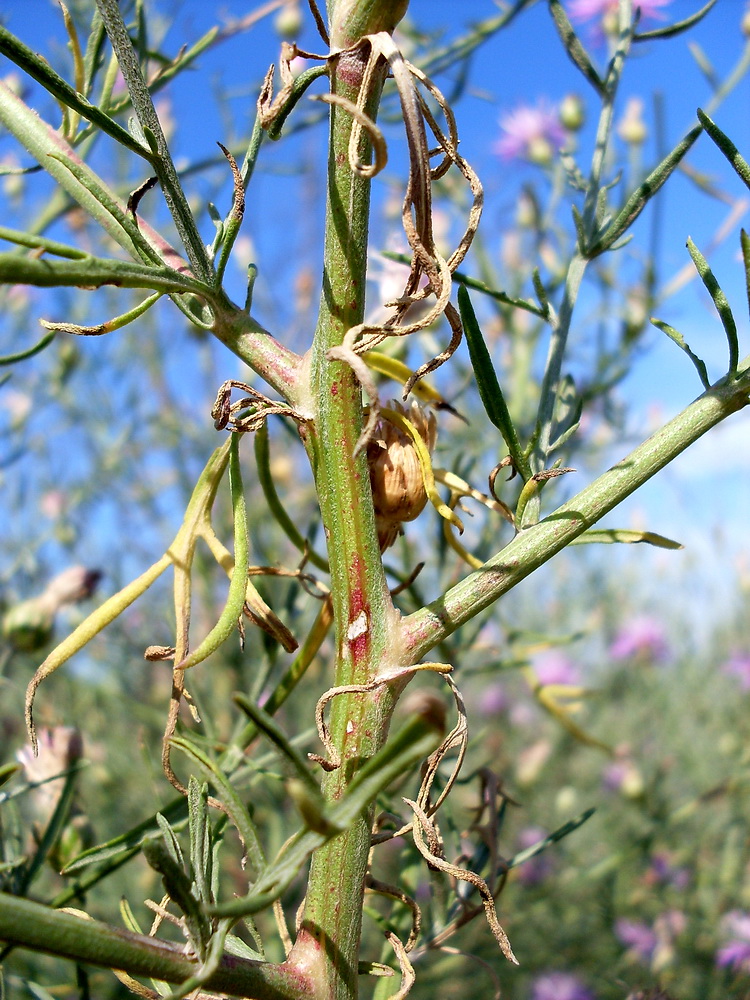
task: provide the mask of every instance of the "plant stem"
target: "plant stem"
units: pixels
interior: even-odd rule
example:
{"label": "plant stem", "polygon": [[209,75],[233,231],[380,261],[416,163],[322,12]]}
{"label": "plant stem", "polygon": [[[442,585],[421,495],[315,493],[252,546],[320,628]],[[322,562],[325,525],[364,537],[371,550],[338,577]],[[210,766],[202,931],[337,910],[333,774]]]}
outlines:
{"label": "plant stem", "polygon": [[[362,426],[362,393],[355,375],[345,363],[328,360],[328,350],[341,344],[346,331],[363,320],[369,210],[369,181],[351,173],[347,151],[353,121],[347,111],[333,105],[331,115],[324,273],[320,312],[312,353],[310,406],[316,417],[307,425],[306,444],[313,467],[328,544],[336,649],[332,686],[364,684],[397,659],[394,644],[398,620],[391,601],[380,557],[365,453],[353,454]],[[320,1000],[354,1000],[358,991],[358,959],[365,874],[370,846],[370,810],[363,812],[347,831],[318,850],[313,857],[302,924],[290,960],[313,972]],[[343,693],[331,701],[330,732],[343,764],[325,777],[323,791],[327,801],[339,800],[361,765],[384,744],[397,691],[384,686],[371,693]],[[361,33],[392,29],[394,15],[405,8],[403,1],[353,4],[351,0],[330,4],[332,45],[357,41],[349,34],[355,21]],[[367,46],[345,54],[331,67],[331,90],[351,101],[356,101],[368,53]],[[375,118],[383,75],[370,98],[366,113]]]}
{"label": "plant stem", "polygon": [[[0,940],[8,944],[31,948],[37,951],[108,968],[126,969],[131,975],[151,977],[173,983],[182,983],[198,971],[200,965],[188,958],[178,946],[56,910],[38,903],[0,892]],[[259,1000],[290,1000],[309,995],[308,985],[301,971],[285,965],[279,966],[225,956],[216,972],[205,984],[206,989]]]}

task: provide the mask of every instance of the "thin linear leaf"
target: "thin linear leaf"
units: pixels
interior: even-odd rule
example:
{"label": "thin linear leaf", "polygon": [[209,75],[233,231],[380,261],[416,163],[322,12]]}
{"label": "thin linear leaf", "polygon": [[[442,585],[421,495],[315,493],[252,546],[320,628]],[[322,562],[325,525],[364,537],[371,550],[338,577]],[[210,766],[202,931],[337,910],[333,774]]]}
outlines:
{"label": "thin linear leaf", "polygon": [[[515,298],[502,291],[491,288],[478,279],[469,276],[456,270],[453,274],[453,279],[456,284],[475,290],[507,305],[527,311],[544,320],[544,315],[539,306],[529,300]],[[392,251],[382,250],[381,254],[384,258],[409,265],[412,260],[408,255]]]}
{"label": "thin linear leaf", "polygon": [[565,48],[570,58],[585,77],[592,85],[600,97],[605,97],[607,93],[605,85],[594,67],[588,54],[576,34],[560,0],[549,0],[549,8],[556,27]]}
{"label": "thin linear leaf", "polygon": [[[158,831],[157,813],[124,833],[92,848],[87,849],[65,867],[61,873],[67,876],[76,873],[84,868],[125,855],[131,856],[139,851],[143,840]],[[174,799],[159,811],[160,815],[169,820],[174,829],[180,829],[185,823],[188,808],[187,800],[181,796]]]}
{"label": "thin linear leaf", "polygon": [[188,801],[190,848],[190,862],[198,896],[203,903],[212,903],[211,889],[212,869],[211,825],[209,821],[207,784],[198,782],[194,775],[190,775],[188,786]]}
{"label": "thin linear leaf", "polygon": [[699,120],[712,140],[725,156],[746,186],[750,189],[750,166],[740,153],[735,145],[721,129],[716,125],[714,121],[699,108],[697,114]]}
{"label": "thin linear leaf", "polygon": [[632,39],[634,43],[647,41],[664,38],[670,38],[682,33],[700,22],[710,11],[716,4],[719,0],[709,0],[704,7],[699,10],[694,14],[683,20],[667,26],[640,33],[634,34]]}
{"label": "thin linear leaf", "polygon": [[273,743],[294,768],[299,778],[319,795],[321,788],[311,772],[307,758],[295,747],[291,744],[279,725],[260,707],[240,692],[233,694],[233,700],[238,706]]}
{"label": "thin linear leaf", "polygon": [[44,350],[55,338],[55,331],[47,334],[32,347],[12,355],[7,355],[0,357],[0,366],[5,366],[12,365],[32,357]]}
{"label": "thin linear leaf", "polygon": [[246,807],[242,801],[238,793],[217,763],[209,757],[192,741],[182,737],[173,736],[170,744],[185,754],[201,771],[204,777],[213,785],[218,797],[238,832],[256,875],[260,875],[267,867],[264,855],[255,826]]}
{"label": "thin linear leaf", "polygon": [[9,242],[32,249],[42,249],[46,252],[61,257],[74,260],[85,259],[90,256],[87,252],[77,247],[71,246],[49,238],[43,235],[16,230],[0,226],[0,238]]}
{"label": "thin linear leaf", "polygon": [[232,500],[234,524],[234,564],[226,604],[217,622],[196,649],[175,666],[184,670],[194,666],[205,659],[219,648],[237,628],[237,623],[242,614],[247,587],[247,573],[249,557],[245,502],[239,457],[240,434],[233,434],[230,439],[229,464],[229,477]]}
{"label": "thin linear leaf", "polygon": [[202,296],[211,294],[211,289],[188,274],[184,274],[164,265],[154,266],[135,262],[88,256],[80,260],[56,260],[48,258],[36,258],[14,253],[0,254],[0,284],[23,284],[45,287],[71,286],[85,288],[96,288],[107,285],[125,288],[146,288],[169,294],[193,293]]}
{"label": "thin linear leaf", "polygon": [[6,56],[27,74],[38,82],[61,103],[99,128],[129,150],[141,156],[150,162],[153,158],[150,150],[138,141],[125,129],[99,108],[92,104],[54,71],[46,61],[41,58],[4,27],[0,24],[0,53]]}
{"label": "thin linear leaf", "polygon": [[748,307],[750,310],[750,238],[743,228],[740,234],[741,246],[745,275],[746,291],[748,302]]}
{"label": "thin linear leaf", "polygon": [[512,856],[506,863],[509,869],[520,865],[542,852],[548,847],[567,836],[586,822],[597,811],[593,807],[586,810],[577,817],[568,821],[544,838],[536,843]]}
{"label": "thin linear leaf", "polygon": [[713,302],[718,313],[727,338],[729,349],[729,374],[736,373],[739,360],[739,348],[737,330],[730,306],[725,294],[721,288],[706,259],[701,253],[690,237],[686,245],[700,277]]}
{"label": "thin linear leaf", "polygon": [[663,332],[681,348],[689,357],[697,370],[703,386],[706,390],[710,388],[710,383],[705,362],[692,352],[681,333],[666,323],[657,319],[652,317],[650,322]]}
{"label": "thin linear leaf", "polygon": [[269,433],[266,421],[255,431],[254,446],[259,482],[271,513],[289,539],[300,551],[304,553],[313,565],[325,572],[330,570],[326,559],[310,548],[309,544],[299,531],[284,507],[277,493],[270,467]]}
{"label": "thin linear leaf", "polygon": [[624,529],[591,529],[574,539],[570,544],[611,544],[615,543],[634,544],[645,543],[656,547],[673,550],[684,549],[683,544],[656,533],[647,531]]}
{"label": "thin linear leaf", "polygon": [[40,323],[43,327],[53,333],[58,332],[79,336],[101,336],[120,329],[129,324],[147,312],[162,296],[162,292],[155,292],[127,312],[97,325],[84,326],[67,322],[53,322],[42,319]]}
{"label": "thin linear leaf", "polygon": [[500,431],[508,448],[514,466],[526,481],[530,475],[530,469],[519,440],[493,366],[490,356],[475,315],[467,289],[460,286],[458,293],[458,303],[471,360],[481,399],[490,420]]}
{"label": "thin linear leaf", "polygon": [[160,183],[169,210],[186,251],[192,268],[198,277],[210,283],[214,277],[214,269],[185,195],[138,59],[116,0],[97,0],[97,5],[132,99],[133,106],[148,144],[154,154],[151,161]]}
{"label": "thin linear leaf", "polygon": [[591,246],[585,249],[585,257],[591,259],[611,249],[637,218],[651,199],[674,171],[704,129],[702,124],[692,128],[681,141],[654,169],[631,195],[604,235]]}
{"label": "thin linear leaf", "polygon": [[16,895],[25,895],[33,880],[57,842],[69,817],[72,806],[77,778],[80,767],[76,766],[67,773],[62,791],[59,797],[34,854],[24,872],[17,890]]}

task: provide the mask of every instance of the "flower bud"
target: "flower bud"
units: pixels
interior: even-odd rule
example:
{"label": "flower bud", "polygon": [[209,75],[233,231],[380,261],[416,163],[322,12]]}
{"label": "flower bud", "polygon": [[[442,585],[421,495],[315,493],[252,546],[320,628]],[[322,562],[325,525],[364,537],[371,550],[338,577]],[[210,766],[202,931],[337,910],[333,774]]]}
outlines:
{"label": "flower bud", "polygon": [[3,617],[2,626],[3,637],[17,650],[31,652],[39,649],[48,643],[52,635],[54,620],[54,614],[47,603],[39,598],[22,602],[10,608]]}
{"label": "flower bud", "polygon": [[9,608],[2,620],[2,636],[17,650],[32,652],[41,648],[49,642],[53,632],[55,615],[61,606],[80,601],[92,595],[102,574],[99,570],[89,570],[81,566],[76,566],[64,571],[52,579],[43,593],[37,597],[23,601]]}
{"label": "flower bud", "polygon": [[[413,440],[387,419],[381,419],[374,440],[369,443],[367,452],[379,540],[382,552],[392,544],[401,532],[401,523],[416,519],[425,507],[427,499],[419,458]],[[408,410],[396,402],[392,406],[415,426],[430,452],[434,449],[437,433],[434,412],[427,413],[415,401]]]}
{"label": "flower bud", "polygon": [[566,130],[573,132],[580,130],[585,122],[585,108],[583,102],[579,96],[575,94],[569,94],[564,97],[559,109],[559,114],[560,122]]}
{"label": "flower bud", "polygon": [[632,145],[638,145],[643,143],[647,136],[647,127],[642,118],[643,110],[643,102],[640,98],[634,97],[629,99],[626,105],[625,112],[617,127],[617,132],[620,138],[625,142]]}
{"label": "flower bud", "polygon": [[295,0],[290,0],[290,2],[285,3],[274,20],[274,27],[277,33],[283,38],[292,38],[298,35],[302,27],[302,14],[299,3]]}

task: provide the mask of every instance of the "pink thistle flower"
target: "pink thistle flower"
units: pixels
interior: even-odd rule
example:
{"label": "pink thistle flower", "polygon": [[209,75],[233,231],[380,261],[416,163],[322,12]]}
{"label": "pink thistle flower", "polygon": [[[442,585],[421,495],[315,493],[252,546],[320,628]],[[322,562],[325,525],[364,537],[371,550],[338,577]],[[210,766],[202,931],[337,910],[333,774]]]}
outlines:
{"label": "pink thistle flower", "polygon": [[646,922],[633,921],[625,919],[618,919],[615,925],[615,934],[620,941],[628,950],[629,954],[646,964],[650,964],[658,944],[658,938],[654,930]]}
{"label": "pink thistle flower", "polygon": [[493,150],[504,160],[521,159],[541,165],[549,164],[556,150],[560,149],[566,139],[566,133],[560,122],[558,109],[545,100],[540,100],[536,106],[521,105],[501,118],[500,126],[504,134],[493,146]]}
{"label": "pink thistle flower", "polygon": [[[596,19],[602,21],[617,17],[619,6],[619,0],[571,0],[568,4],[568,12],[571,20],[579,23]],[[643,19],[665,19],[661,9],[671,4],[672,0],[634,0],[633,7],[634,14],[639,8]]]}
{"label": "pink thistle flower", "polygon": [[664,628],[657,619],[646,616],[639,616],[630,620],[618,631],[612,644],[609,649],[609,655],[612,659],[619,660],[633,658],[655,662],[662,662],[669,658],[670,650],[666,638]]}
{"label": "pink thistle flower", "polygon": [[722,672],[726,674],[738,678],[742,691],[750,691],[750,654],[744,654],[736,652],[721,667]]}
{"label": "pink thistle flower", "polygon": [[725,945],[717,951],[715,959],[717,967],[730,967],[735,971],[750,974],[750,914],[736,910],[726,914],[722,921],[725,934],[732,935]]}
{"label": "pink thistle flower", "polygon": [[543,685],[580,685],[581,681],[579,668],[559,650],[550,650],[534,658],[533,665],[539,681]]}
{"label": "pink thistle flower", "polygon": [[571,974],[562,972],[552,972],[539,976],[534,980],[532,996],[532,1000],[594,1000],[594,996],[581,982],[577,977]]}

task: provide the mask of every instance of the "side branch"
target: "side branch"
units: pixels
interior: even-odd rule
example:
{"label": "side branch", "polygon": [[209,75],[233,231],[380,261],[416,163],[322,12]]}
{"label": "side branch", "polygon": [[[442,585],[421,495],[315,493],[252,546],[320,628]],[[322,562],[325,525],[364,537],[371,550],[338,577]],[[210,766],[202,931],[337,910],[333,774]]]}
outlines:
{"label": "side branch", "polygon": [[441,641],[494,602],[555,555],[619,504],[713,427],[750,402],[750,359],[749,355],[740,365],[736,375],[724,377],[673,419],[586,488],[539,523],[520,532],[504,549],[434,602],[403,619],[401,626],[403,663],[416,663]]}
{"label": "side branch", "polygon": [[[173,983],[182,983],[195,974],[199,966],[174,945],[60,911],[29,900],[2,893],[0,897],[0,940],[10,945],[19,946],[77,961],[102,967],[120,969],[134,975],[151,977]],[[231,956],[224,956],[218,970],[204,985],[210,990],[258,1000],[292,1000],[306,994],[304,976],[294,968],[251,961]]]}

